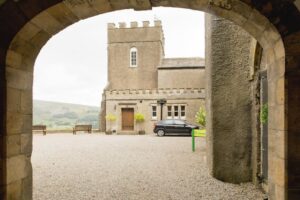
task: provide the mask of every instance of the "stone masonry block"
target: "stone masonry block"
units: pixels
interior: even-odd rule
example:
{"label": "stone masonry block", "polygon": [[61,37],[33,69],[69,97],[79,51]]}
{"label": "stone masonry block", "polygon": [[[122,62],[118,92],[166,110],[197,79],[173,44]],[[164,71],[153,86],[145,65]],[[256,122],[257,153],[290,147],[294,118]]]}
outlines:
{"label": "stone masonry block", "polygon": [[268,152],[270,152],[270,155],[281,159],[287,159],[287,148],[286,150],[287,144],[287,132],[285,131],[280,131],[269,129],[268,148]]}
{"label": "stone masonry block", "polygon": [[90,1],[91,6],[99,13],[97,14],[105,13],[113,10],[112,9],[110,2],[109,4],[109,0],[96,0],[91,2]]}
{"label": "stone masonry block", "polygon": [[7,157],[15,156],[20,154],[21,148],[21,139],[20,135],[9,135],[11,136],[6,136],[6,141],[7,149],[6,153]]}
{"label": "stone masonry block", "polygon": [[22,179],[32,175],[32,170],[30,160],[30,158],[24,155],[19,155],[17,156],[16,156],[8,158],[6,163],[7,163],[6,173],[7,177],[7,184],[13,183],[13,182],[22,180]]}
{"label": "stone masonry block", "polygon": [[21,134],[21,152],[22,154],[31,155],[32,151],[32,133],[28,133],[26,134]]}
{"label": "stone masonry block", "polygon": [[151,3],[150,0],[129,0],[129,1],[131,5],[134,9],[135,10],[149,10],[153,7],[151,7]]}
{"label": "stone masonry block", "polygon": [[66,0],[62,2],[72,11],[72,13],[75,15],[79,18],[81,19],[85,19],[89,17],[95,16],[95,15],[99,14],[98,11],[97,11],[90,5],[88,1],[78,1]]}
{"label": "stone masonry block", "polygon": [[6,70],[6,72],[7,86],[13,88],[23,90],[32,89],[33,79],[33,74],[25,71],[13,69],[14,68],[7,67]]}
{"label": "stone masonry block", "polygon": [[268,76],[269,80],[277,80],[279,78],[284,76],[285,74],[285,59],[284,57],[280,59],[277,59],[274,63],[270,64],[269,63],[268,72]]}
{"label": "stone masonry block", "polygon": [[285,187],[287,183],[286,176],[287,178],[286,161],[285,159],[281,159],[277,157],[273,156],[269,156],[268,160],[269,164],[268,176],[269,180],[270,181],[276,185],[280,186],[281,187]]}
{"label": "stone masonry block", "polygon": [[27,178],[23,179],[22,184],[22,199],[24,200],[28,200],[32,199],[33,188],[32,185],[32,176],[28,176]]}
{"label": "stone masonry block", "polygon": [[20,200],[22,195],[22,181],[20,180],[16,181],[11,183],[12,184],[7,185],[6,199],[9,200]]}
{"label": "stone masonry block", "polygon": [[51,35],[45,31],[43,30],[39,31],[30,41],[30,42],[35,48],[35,50],[30,58],[33,58],[35,61],[35,59],[39,53],[41,48],[42,48],[51,37]]}
{"label": "stone masonry block", "polygon": [[276,105],[274,106],[269,106],[269,116],[268,125],[269,129],[277,130],[281,130],[282,131],[286,130],[286,125],[285,110],[285,106],[283,105]]}
{"label": "stone masonry block", "polygon": [[64,3],[60,3],[53,6],[46,11],[52,16],[60,23],[62,27],[65,27],[70,25],[80,20]]}
{"label": "stone masonry block", "polygon": [[27,116],[27,114],[23,114],[22,116],[23,120],[22,129],[22,133],[31,133],[32,131],[32,115],[28,114]]}
{"label": "stone masonry block", "polygon": [[36,25],[38,27],[51,35],[53,35],[55,34],[64,28],[55,18],[48,13],[49,12],[43,11],[45,12],[42,12],[32,19],[32,23]]}
{"label": "stone masonry block", "polygon": [[23,124],[23,119],[22,114],[15,112],[7,112],[6,119],[7,133],[11,135],[16,134],[20,134],[22,130]]}
{"label": "stone masonry block", "polygon": [[274,51],[275,51],[276,60],[280,59],[285,57],[285,50],[284,45],[281,39],[280,39],[275,43],[274,47],[275,47]]}
{"label": "stone masonry block", "polygon": [[[274,24],[268,23],[265,30],[264,31],[262,35],[266,40],[267,38],[268,44],[277,44],[275,43],[281,39],[281,37],[277,30],[273,25]],[[265,48],[265,46],[262,47]]]}
{"label": "stone masonry block", "polygon": [[132,8],[132,5],[128,2],[130,1],[116,0],[109,0],[110,4],[112,8],[112,10],[119,10]]}
{"label": "stone masonry block", "polygon": [[7,102],[8,102],[7,106],[7,110],[11,112],[19,112],[21,107],[21,90],[12,88],[7,88]]}
{"label": "stone masonry block", "polygon": [[32,113],[33,102],[32,99],[33,98],[32,94],[32,90],[22,90],[21,95],[21,111],[23,114],[27,114],[31,115]]}
{"label": "stone masonry block", "polygon": [[12,50],[8,50],[6,59],[6,63],[9,67],[16,68],[17,68],[17,69],[21,67],[22,59],[22,55]]}
{"label": "stone masonry block", "polygon": [[26,56],[30,56],[33,50],[34,52],[35,48],[35,47],[27,41],[22,39],[23,38],[16,36],[18,37],[15,37],[10,46],[10,50],[11,50],[21,55],[22,55],[22,57]]}
{"label": "stone masonry block", "polygon": [[29,22],[18,32],[17,36],[21,38],[26,41],[32,40],[30,39],[32,38],[42,29],[40,28],[31,22]]}

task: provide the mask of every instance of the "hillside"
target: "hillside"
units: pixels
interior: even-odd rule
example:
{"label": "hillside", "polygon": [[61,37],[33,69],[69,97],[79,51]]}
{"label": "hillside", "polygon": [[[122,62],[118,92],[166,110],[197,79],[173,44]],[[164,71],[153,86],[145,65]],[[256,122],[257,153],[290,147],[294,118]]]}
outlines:
{"label": "hillside", "polygon": [[73,104],[56,102],[52,102],[37,100],[33,100],[33,123],[34,125],[38,124],[42,124],[47,125],[47,129],[57,130],[61,130],[70,129],[76,124],[92,124],[94,129],[98,129],[99,127],[98,119],[99,113],[100,108],[98,107],[82,105]]}

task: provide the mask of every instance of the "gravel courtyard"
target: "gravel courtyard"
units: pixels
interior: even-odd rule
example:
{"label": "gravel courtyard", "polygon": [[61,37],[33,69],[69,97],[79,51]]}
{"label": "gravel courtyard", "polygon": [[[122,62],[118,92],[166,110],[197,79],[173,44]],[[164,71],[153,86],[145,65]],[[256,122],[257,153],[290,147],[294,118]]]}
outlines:
{"label": "gravel courtyard", "polygon": [[206,200],[242,200],[246,199],[261,200],[265,196],[251,184],[235,185],[221,182],[209,176],[205,161],[205,140],[197,137],[196,152],[191,153],[191,137],[169,137],[141,136],[108,136],[100,134],[51,134],[44,136],[37,134],[33,136],[33,153],[32,157],[33,169],[33,192],[34,200],[100,200],[104,199],[111,200],[129,200],[133,199],[144,200],[152,199],[157,200],[164,199],[173,200],[191,200],[195,199]]}

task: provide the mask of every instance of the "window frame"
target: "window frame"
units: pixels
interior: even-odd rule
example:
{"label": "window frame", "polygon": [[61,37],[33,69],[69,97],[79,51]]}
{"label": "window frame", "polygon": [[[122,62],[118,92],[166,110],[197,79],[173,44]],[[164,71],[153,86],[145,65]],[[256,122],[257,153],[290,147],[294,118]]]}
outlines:
{"label": "window frame", "polygon": [[[130,61],[130,67],[134,68],[138,66],[137,64],[138,62],[138,51],[136,47],[132,47],[131,49],[130,47],[130,58],[129,63]],[[133,65],[133,53],[135,53],[135,61],[134,59],[135,63]]]}
{"label": "window frame", "polygon": [[[158,115],[157,110],[157,105],[151,105],[151,117],[153,120],[157,120],[157,113]],[[155,113],[156,116],[152,115]],[[155,111],[154,109],[155,107]]]}

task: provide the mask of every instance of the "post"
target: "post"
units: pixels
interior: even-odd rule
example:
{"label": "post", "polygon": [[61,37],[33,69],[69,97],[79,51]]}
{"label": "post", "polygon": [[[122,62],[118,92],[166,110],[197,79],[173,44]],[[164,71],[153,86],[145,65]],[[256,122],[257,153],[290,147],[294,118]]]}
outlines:
{"label": "post", "polygon": [[195,142],[194,129],[192,129],[192,150],[194,153],[195,149]]}
{"label": "post", "polygon": [[167,102],[166,99],[161,99],[156,101],[158,102],[156,103],[160,104],[161,108],[161,117],[160,117],[162,121],[163,117],[163,105]]}

